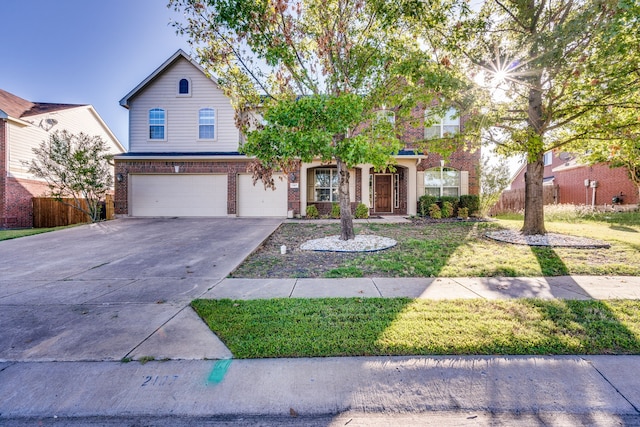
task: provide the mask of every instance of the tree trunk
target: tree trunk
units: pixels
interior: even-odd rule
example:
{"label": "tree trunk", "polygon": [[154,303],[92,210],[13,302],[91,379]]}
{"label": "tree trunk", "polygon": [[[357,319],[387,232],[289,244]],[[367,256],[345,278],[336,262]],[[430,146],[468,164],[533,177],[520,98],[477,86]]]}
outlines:
{"label": "tree trunk", "polygon": [[353,218],[351,210],[349,184],[350,175],[347,166],[340,158],[336,158],[337,164],[337,169],[339,176],[339,184],[338,188],[340,209],[341,229],[341,234],[340,239],[345,241],[356,238],[353,226]]}
{"label": "tree trunk", "polygon": [[521,232],[525,235],[546,234],[544,223],[544,206],[543,191],[544,169],[543,155],[541,152],[535,162],[527,164],[527,169],[525,175],[525,205],[524,224]]}

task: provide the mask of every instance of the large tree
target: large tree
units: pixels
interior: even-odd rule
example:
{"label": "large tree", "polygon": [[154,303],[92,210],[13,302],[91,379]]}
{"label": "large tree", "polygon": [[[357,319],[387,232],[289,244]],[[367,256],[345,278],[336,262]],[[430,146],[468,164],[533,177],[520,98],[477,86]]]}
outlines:
{"label": "large tree", "polygon": [[[64,131],[58,131],[51,134],[48,140],[44,141],[37,147],[32,149],[34,157],[28,164],[30,173],[46,182],[49,188],[49,195],[54,198],[84,213],[94,222],[100,220],[100,202],[113,187],[113,170],[110,164],[111,156],[108,145],[100,136],[90,136],[84,133],[74,134]],[[65,199],[71,199],[70,203]]]}
{"label": "large tree", "polygon": [[[444,0],[427,5],[423,2],[371,0],[173,0],[169,4],[184,12],[185,22],[176,23],[179,32],[187,35],[202,63],[218,80],[235,106],[238,125],[249,136],[241,149],[259,161],[253,166],[254,178],[262,178],[265,183],[273,185],[271,174],[274,170],[289,171],[295,161],[310,161],[315,158],[336,162],[339,178],[339,198],[343,241],[354,238],[349,189],[349,168],[366,162],[378,169],[393,167],[393,156],[401,147],[399,137],[406,122],[413,121],[412,109],[418,105],[428,105],[436,98],[459,93],[466,77],[455,73],[449,62],[438,61],[406,17],[409,11],[423,20],[425,29],[441,23],[452,6]],[[264,120],[256,120],[256,110]]]}
{"label": "large tree", "polygon": [[471,63],[484,75],[485,79],[500,96],[493,96],[494,127],[486,135],[499,145],[501,152],[509,154],[523,154],[527,162],[525,180],[525,216],[522,232],[528,235],[545,233],[543,204],[544,152],[563,148],[584,149],[588,141],[611,139],[621,129],[617,124],[604,120],[602,112],[618,107],[637,115],[637,97],[635,107],[630,104],[630,93],[638,93],[638,66],[637,55],[629,55],[634,48],[637,53],[639,30],[636,5],[633,1],[603,0],[487,0],[471,26],[479,37],[468,37],[463,49]]}

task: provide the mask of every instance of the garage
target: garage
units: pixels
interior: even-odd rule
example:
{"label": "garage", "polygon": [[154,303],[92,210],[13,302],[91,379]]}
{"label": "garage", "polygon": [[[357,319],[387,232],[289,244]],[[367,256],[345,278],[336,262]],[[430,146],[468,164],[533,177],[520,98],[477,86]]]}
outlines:
{"label": "garage", "polygon": [[205,175],[191,174],[134,174],[129,176],[129,193],[130,215],[139,217],[166,216],[198,216],[202,217],[213,216],[227,216],[227,175],[219,175],[209,174]]}
{"label": "garage", "polygon": [[288,208],[287,205],[287,180],[283,178],[282,174],[274,174],[275,190],[265,188],[259,180],[254,187],[253,182],[252,175],[248,174],[242,174],[238,176],[238,216],[247,217],[286,217]]}

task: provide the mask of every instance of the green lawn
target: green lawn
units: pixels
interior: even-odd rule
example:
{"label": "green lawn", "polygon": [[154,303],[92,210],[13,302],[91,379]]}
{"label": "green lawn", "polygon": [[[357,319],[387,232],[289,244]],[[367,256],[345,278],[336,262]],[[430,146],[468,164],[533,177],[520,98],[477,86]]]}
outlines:
{"label": "green lawn", "polygon": [[[233,273],[230,277],[261,278],[314,277],[468,277],[517,276],[600,275],[640,275],[640,213],[610,214],[585,218],[552,218],[546,222],[547,231],[587,237],[610,243],[611,248],[594,249],[532,247],[498,242],[485,237],[486,232],[506,228],[520,229],[523,219],[500,219],[489,222],[460,222],[426,223],[418,221],[408,224],[357,224],[355,233],[380,235],[394,239],[399,243],[395,248],[373,253],[321,253],[298,250],[300,244],[307,240],[339,233],[339,224],[300,223],[284,224]],[[280,255],[280,245],[286,245],[289,249],[286,255]]]}
{"label": "green lawn", "polygon": [[536,300],[532,299],[488,301],[479,299],[469,300],[435,301],[400,298],[326,298],[322,299],[282,299],[239,301],[225,300],[195,300],[192,306],[237,358],[306,357],[390,355],[502,355],[525,354],[529,355],[588,354],[640,354],[640,301],[592,301]]}
{"label": "green lawn", "polygon": [[61,229],[67,228],[70,226],[66,226],[62,227],[42,228],[20,229],[0,230],[0,241],[5,240],[13,239],[27,236],[49,232]]}

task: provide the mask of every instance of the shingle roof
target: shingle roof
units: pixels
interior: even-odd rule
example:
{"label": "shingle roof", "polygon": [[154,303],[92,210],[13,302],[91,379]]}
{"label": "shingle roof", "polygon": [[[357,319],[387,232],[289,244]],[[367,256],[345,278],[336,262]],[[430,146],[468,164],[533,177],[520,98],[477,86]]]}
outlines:
{"label": "shingle roof", "polygon": [[19,118],[29,116],[55,111],[82,106],[88,104],[71,104],[49,103],[41,103],[28,101],[1,89],[0,90],[0,109],[10,116],[15,118]]}

